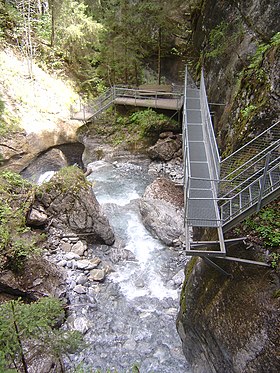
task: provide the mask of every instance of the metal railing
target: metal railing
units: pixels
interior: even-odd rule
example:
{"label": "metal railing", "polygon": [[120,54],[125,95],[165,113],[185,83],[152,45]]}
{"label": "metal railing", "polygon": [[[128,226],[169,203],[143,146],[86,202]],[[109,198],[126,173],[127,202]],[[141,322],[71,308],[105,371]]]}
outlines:
{"label": "metal railing", "polygon": [[[203,72],[201,75],[200,89],[197,88],[186,69],[185,78],[184,106],[183,113],[183,136],[184,158],[184,189],[185,211],[185,223],[194,226],[213,227],[217,227],[221,225],[221,221],[217,204],[218,198],[219,166],[220,158],[213,128],[207,100]],[[196,154],[200,149],[202,154],[197,156],[200,160],[196,161]]]}
{"label": "metal railing", "polygon": [[[179,86],[174,86],[170,92],[149,89],[129,88],[126,86],[113,86],[104,93],[98,97],[94,100],[90,101],[85,104],[80,104],[80,108],[79,113],[81,113],[81,119],[85,121],[97,116],[103,111],[110,107],[114,103],[118,103],[117,99],[130,99],[134,100],[134,105],[137,106],[141,100],[141,103],[146,102],[147,106],[152,99],[154,108],[161,107],[162,100],[175,100],[177,104],[173,106],[178,110],[182,108],[183,93]],[[72,112],[70,117],[75,118],[75,114]]]}
{"label": "metal railing", "polygon": [[208,158],[210,169],[210,177],[211,177],[216,196],[218,196],[218,182],[220,178],[220,157],[213,126],[212,123],[206,92],[203,68],[201,73],[200,90],[200,98],[201,106],[202,120],[204,124],[203,129],[205,132],[204,134],[206,146],[208,153]]}
{"label": "metal railing", "polygon": [[144,100],[148,103],[151,100],[153,100],[154,108],[161,107],[161,103],[163,99],[174,100],[176,101],[176,105],[175,105],[178,110],[182,107],[183,93],[181,92],[174,92],[173,90],[169,92],[158,90],[133,88],[129,88],[121,86],[115,86],[114,88],[115,98],[121,98],[125,99],[126,98],[135,100],[134,104],[136,107],[140,100]]}
{"label": "metal railing", "polygon": [[226,158],[220,162],[220,174],[221,182],[219,190],[219,197],[221,198],[230,196],[237,193],[240,190],[251,183],[253,179],[257,178],[263,170],[267,153],[271,152],[270,164],[272,165],[279,160],[280,126],[280,121],[279,121],[264,131],[255,138],[246,144]]}
{"label": "metal railing", "polygon": [[269,202],[280,195],[280,120],[269,128],[221,162],[221,176],[219,197],[222,202],[220,208],[224,229],[229,229],[244,218],[254,212],[257,212],[265,203]]}

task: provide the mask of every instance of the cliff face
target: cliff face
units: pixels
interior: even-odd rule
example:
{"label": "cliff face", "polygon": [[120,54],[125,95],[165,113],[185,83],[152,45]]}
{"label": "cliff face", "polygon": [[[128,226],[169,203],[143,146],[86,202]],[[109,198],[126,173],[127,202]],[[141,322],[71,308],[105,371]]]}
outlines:
{"label": "cliff face", "polygon": [[235,264],[229,264],[219,260],[219,264],[231,273],[233,277],[227,277],[206,265],[200,258],[186,279],[181,298],[181,310],[176,324],[183,343],[183,349],[188,361],[192,364],[194,373],[247,373],[251,372],[266,373],[279,372],[280,363],[279,350],[279,330],[280,326],[279,315],[279,298],[274,298],[278,280],[270,269],[260,269],[255,266],[249,265],[242,267]]}
{"label": "cliff face", "polygon": [[280,88],[279,80],[280,54],[279,50],[280,44],[280,3],[276,0],[255,0],[241,1],[206,0],[202,1],[195,1],[191,13],[193,54],[197,71],[204,65],[209,102],[221,104],[224,106],[213,105],[211,109],[214,113],[214,123],[221,151],[226,155],[247,141],[248,137],[252,137],[267,128],[279,119],[280,107]]}
{"label": "cliff face", "polygon": [[[280,86],[279,82],[280,52],[280,5],[279,1],[253,0],[243,1],[203,0],[194,1],[190,11],[192,31],[192,73],[199,75],[201,66],[204,67],[209,102],[223,104],[223,106],[212,105],[210,110],[214,112],[214,124],[223,158],[280,119]],[[279,286],[279,276],[272,270],[250,265],[241,265],[217,261],[225,269],[232,274],[232,277],[225,277],[205,264],[201,259],[193,260],[186,267],[186,278],[181,297],[181,307],[177,322],[177,327],[183,343],[183,350],[188,361],[192,364],[194,373],[225,373],[278,372],[280,368],[279,349],[279,301],[275,294]],[[228,255],[253,258],[253,249],[243,251],[240,247]]]}

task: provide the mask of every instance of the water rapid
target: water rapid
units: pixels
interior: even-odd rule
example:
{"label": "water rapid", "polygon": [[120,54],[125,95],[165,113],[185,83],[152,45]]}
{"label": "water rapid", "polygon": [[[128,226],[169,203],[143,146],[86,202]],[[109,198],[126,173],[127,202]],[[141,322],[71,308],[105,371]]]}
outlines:
{"label": "water rapid", "polygon": [[[178,267],[178,253],[164,246],[147,231],[141,221],[138,208],[137,199],[142,196],[146,186],[151,180],[147,171],[147,162],[120,162],[110,163],[98,161],[89,165],[93,172],[87,179],[93,184],[93,189],[109,220],[114,229],[117,240],[116,245],[131,254],[124,259],[120,259],[113,264],[113,270],[103,283],[92,286],[86,295],[70,297],[70,304],[84,304],[81,308],[73,306],[74,317],[87,319],[87,326],[85,336],[88,346],[80,353],[72,357],[72,362],[104,371],[116,369],[118,373],[130,372],[131,367],[136,363],[139,367],[141,373],[167,373],[190,372],[188,365],[182,353],[180,340],[176,331],[175,322],[179,304],[179,288],[182,277],[182,268]],[[106,256],[110,259],[110,252],[114,249],[104,246],[95,246],[92,251],[106,263]]]}

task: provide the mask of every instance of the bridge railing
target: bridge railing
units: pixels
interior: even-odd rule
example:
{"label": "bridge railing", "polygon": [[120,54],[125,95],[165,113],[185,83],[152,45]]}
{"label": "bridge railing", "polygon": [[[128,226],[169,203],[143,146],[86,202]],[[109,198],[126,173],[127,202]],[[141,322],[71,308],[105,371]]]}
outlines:
{"label": "bridge railing", "polygon": [[135,100],[135,106],[137,106],[137,101],[139,104],[139,100],[153,100],[155,103],[155,107],[161,107],[159,100],[164,99],[169,99],[176,100],[176,106],[179,110],[182,105],[183,96],[183,92],[179,92],[169,91],[169,92],[158,90],[146,89],[134,88],[130,88],[123,86],[113,86],[114,93],[114,97],[116,98],[120,97],[124,99],[126,98]]}
{"label": "bridge railing", "polygon": [[[279,162],[280,154],[280,121],[279,121],[273,125],[226,158],[221,161],[221,169],[219,193],[219,198],[230,198],[232,197],[247,186],[254,180],[264,173],[266,163],[268,162],[268,167],[267,172],[272,167]],[[269,160],[267,160],[268,154],[269,156]]]}
{"label": "bridge railing", "polygon": [[110,106],[114,100],[114,91],[112,87],[105,92],[101,95],[99,96],[95,99],[89,102],[85,105],[83,105],[83,109],[84,113],[92,113],[96,115]]}
{"label": "bridge railing", "polygon": [[212,123],[206,92],[204,77],[203,68],[201,73],[200,90],[200,96],[202,119],[203,124],[204,122],[203,129],[206,140],[206,146],[208,153],[208,160],[210,168],[210,175],[215,192],[217,198],[218,192],[218,182],[220,178],[220,157],[213,126]]}

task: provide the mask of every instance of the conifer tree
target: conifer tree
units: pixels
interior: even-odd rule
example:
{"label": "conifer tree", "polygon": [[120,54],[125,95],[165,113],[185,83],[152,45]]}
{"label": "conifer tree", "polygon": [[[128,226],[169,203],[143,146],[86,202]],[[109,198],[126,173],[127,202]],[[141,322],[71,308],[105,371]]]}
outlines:
{"label": "conifer tree", "polygon": [[13,300],[0,305],[0,372],[8,372],[10,368],[28,373],[30,365],[40,361],[43,356],[51,356],[58,361],[63,353],[75,351],[82,343],[82,338],[80,333],[76,331],[69,332],[61,330],[55,328],[59,318],[63,315],[63,309],[59,300],[45,297],[35,303],[25,304],[19,300]]}

